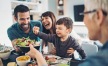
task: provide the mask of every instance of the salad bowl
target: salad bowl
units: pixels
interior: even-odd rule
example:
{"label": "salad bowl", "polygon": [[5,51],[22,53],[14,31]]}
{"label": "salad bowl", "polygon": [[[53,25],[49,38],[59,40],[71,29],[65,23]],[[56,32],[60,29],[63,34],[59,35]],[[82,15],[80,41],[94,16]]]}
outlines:
{"label": "salad bowl", "polygon": [[38,41],[32,40],[28,37],[29,38],[23,38],[25,37],[21,38],[18,38],[16,41],[16,45],[21,51],[25,53],[29,51],[30,49],[29,45],[32,44],[33,45],[35,49],[39,50],[40,46],[40,42]]}

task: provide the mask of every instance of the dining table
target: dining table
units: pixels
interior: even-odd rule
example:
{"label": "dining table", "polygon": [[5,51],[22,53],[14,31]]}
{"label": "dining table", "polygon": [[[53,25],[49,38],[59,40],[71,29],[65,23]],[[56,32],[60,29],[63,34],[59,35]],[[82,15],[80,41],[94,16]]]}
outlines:
{"label": "dining table", "polygon": [[8,66],[6,65],[10,62],[16,62],[16,58],[19,56],[25,55],[25,53],[21,52],[17,52],[14,50],[12,50],[9,57],[8,58],[4,60],[2,59],[3,66]]}
{"label": "dining table", "polygon": [[[70,66],[70,62],[71,58],[64,58],[56,55],[48,54],[43,54],[44,57],[49,66]],[[52,59],[56,59],[52,61],[51,62]]]}
{"label": "dining table", "polygon": [[[57,56],[55,57],[59,58],[56,60],[59,62],[50,64],[50,66],[77,66],[85,60],[77,60],[70,58],[64,58]],[[11,52],[11,53],[8,59],[4,60],[2,58],[3,66],[7,66],[8,64],[8,63],[12,62],[16,63],[16,58],[19,56],[24,55],[26,54],[22,52],[21,54],[21,52],[19,53],[14,50],[12,51]],[[42,55],[45,57],[47,55]],[[56,55],[51,55],[54,56]],[[15,65],[17,66],[17,64]]]}
{"label": "dining table", "polygon": [[70,57],[72,58],[66,58],[55,55],[49,54],[43,54],[44,58],[46,56],[51,56],[56,57],[57,61],[57,63],[51,63],[50,66],[77,66],[85,61],[85,59],[77,59],[79,58],[75,59],[73,54],[73,56]]}

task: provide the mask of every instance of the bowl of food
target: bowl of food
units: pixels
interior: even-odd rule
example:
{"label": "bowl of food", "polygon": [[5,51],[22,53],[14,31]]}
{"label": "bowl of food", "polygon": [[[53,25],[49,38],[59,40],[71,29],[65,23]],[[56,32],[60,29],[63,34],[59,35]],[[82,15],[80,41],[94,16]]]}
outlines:
{"label": "bowl of food", "polygon": [[[30,47],[28,46],[26,47],[19,47],[22,52],[27,53],[30,49]],[[34,46],[35,49],[39,50],[40,46]]]}
{"label": "bowl of food", "polygon": [[8,59],[8,58],[10,55],[11,51],[9,50],[4,50],[0,51],[0,58],[2,58],[4,60]]}
{"label": "bowl of food", "polygon": [[20,48],[21,51],[25,53],[29,51],[30,49],[29,44],[31,44],[35,47],[33,48],[36,48],[38,51],[40,47],[40,43],[34,40],[32,40],[29,38],[18,38],[16,41],[16,46]]}
{"label": "bowl of food", "polygon": [[22,66],[26,66],[28,62],[30,62],[31,59],[30,56],[26,55],[24,56],[20,56],[16,58],[16,61],[17,65]]}

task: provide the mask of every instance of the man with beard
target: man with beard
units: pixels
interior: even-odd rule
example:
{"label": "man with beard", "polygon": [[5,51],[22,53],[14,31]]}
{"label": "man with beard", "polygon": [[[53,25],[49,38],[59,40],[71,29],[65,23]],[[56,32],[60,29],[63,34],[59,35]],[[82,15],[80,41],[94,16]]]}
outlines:
{"label": "man with beard", "polygon": [[40,40],[39,37],[35,36],[35,35],[32,30],[33,27],[36,26],[40,27],[41,28],[40,31],[42,31],[42,26],[41,22],[37,21],[34,21],[30,20],[30,11],[28,7],[24,5],[19,5],[15,7],[14,12],[14,18],[16,21],[16,23],[12,25],[12,26],[8,28],[7,32],[8,36],[11,41],[13,46],[16,51],[19,51],[17,47],[15,45],[16,40],[19,38],[23,38],[23,37],[27,38],[28,37],[33,40],[38,41]]}

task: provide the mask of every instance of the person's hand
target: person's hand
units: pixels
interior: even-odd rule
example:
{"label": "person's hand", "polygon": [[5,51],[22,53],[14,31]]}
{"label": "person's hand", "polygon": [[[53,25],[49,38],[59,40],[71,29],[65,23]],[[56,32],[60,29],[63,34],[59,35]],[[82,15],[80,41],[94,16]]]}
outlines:
{"label": "person's hand", "polygon": [[54,47],[50,52],[50,53],[55,55],[56,53],[56,48]]}
{"label": "person's hand", "polygon": [[69,48],[67,51],[67,52],[69,55],[69,56],[75,53],[73,52],[76,51],[72,48]]}
{"label": "person's hand", "polygon": [[30,45],[30,51],[27,53],[25,54],[28,55],[33,58],[36,58],[37,60],[38,66],[44,66],[42,65],[48,66],[46,62],[46,61],[42,55],[38,50],[33,47],[34,46],[30,44],[29,47]]}
{"label": "person's hand", "polygon": [[26,54],[33,58],[36,58],[36,55],[40,52],[38,50],[34,48],[32,44],[28,45],[30,46],[30,51],[27,53]]}
{"label": "person's hand", "polygon": [[33,33],[37,35],[39,32],[39,27],[35,26],[33,28]]}
{"label": "person's hand", "polygon": [[13,39],[15,40],[12,40],[12,44],[14,49],[15,49],[16,52],[22,52],[20,48],[16,45],[17,43],[17,39]]}
{"label": "person's hand", "polygon": [[18,46],[14,46],[15,51],[18,52],[22,52],[20,48]]}

